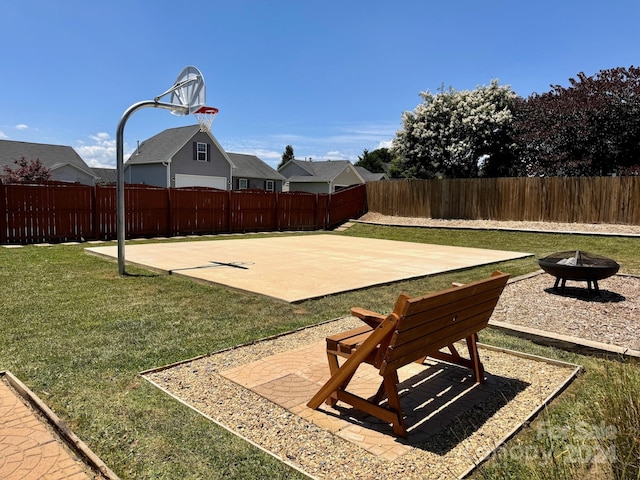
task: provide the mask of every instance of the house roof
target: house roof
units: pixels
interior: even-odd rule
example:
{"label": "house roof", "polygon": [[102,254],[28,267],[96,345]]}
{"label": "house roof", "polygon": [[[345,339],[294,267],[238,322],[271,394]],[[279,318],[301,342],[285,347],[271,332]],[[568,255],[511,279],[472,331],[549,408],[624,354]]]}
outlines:
{"label": "house roof", "polygon": [[303,161],[294,159],[290,161],[308,173],[308,175],[293,175],[287,178],[291,182],[330,182],[336,179],[346,168],[354,168],[350,161],[344,160],[314,161]]}
{"label": "house roof", "polygon": [[91,176],[96,176],[91,169],[71,146],[44,144],[6,140],[0,140],[0,167],[4,166],[15,167],[14,161],[24,157],[28,160],[32,160],[39,159],[43,166],[53,171],[66,165],[70,165],[82,171]]}
{"label": "house roof", "polygon": [[117,170],[114,168],[92,168],[92,170],[97,177],[99,182],[108,183],[117,183]]}
{"label": "house roof", "polygon": [[162,163],[171,160],[176,153],[199,132],[199,125],[192,125],[190,126],[178,127],[165,130],[150,138],[140,143],[137,149],[129,158],[125,164],[141,164]]}
{"label": "house roof", "polygon": [[388,178],[386,173],[371,173],[368,169],[359,166],[355,166],[355,168],[363,179],[366,181],[376,181],[386,179]]}
{"label": "house roof", "polygon": [[285,177],[260,159],[254,155],[234,153],[227,153],[233,164],[233,168],[232,173],[233,177],[259,178],[271,180],[286,181]]}

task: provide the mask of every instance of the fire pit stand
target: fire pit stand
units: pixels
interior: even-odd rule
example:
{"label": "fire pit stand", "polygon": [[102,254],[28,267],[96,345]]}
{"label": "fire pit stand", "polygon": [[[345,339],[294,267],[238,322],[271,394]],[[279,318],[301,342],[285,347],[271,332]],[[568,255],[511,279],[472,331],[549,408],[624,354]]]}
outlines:
{"label": "fire pit stand", "polygon": [[592,284],[596,294],[599,293],[598,281],[609,277],[617,273],[619,269],[619,264],[613,260],[602,256],[586,252],[578,251],[565,251],[552,254],[537,261],[539,266],[546,272],[556,277],[555,283],[553,288],[556,292],[560,283],[560,290],[564,293],[565,285],[567,280],[580,281],[586,281],[590,293],[592,290]]}

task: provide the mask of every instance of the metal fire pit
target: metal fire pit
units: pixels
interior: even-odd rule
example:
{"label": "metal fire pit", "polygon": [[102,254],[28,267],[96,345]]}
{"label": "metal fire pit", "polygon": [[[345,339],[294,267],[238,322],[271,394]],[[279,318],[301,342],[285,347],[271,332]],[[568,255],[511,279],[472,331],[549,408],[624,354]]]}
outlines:
{"label": "metal fire pit", "polygon": [[613,260],[602,256],[586,252],[578,251],[565,251],[552,254],[537,261],[539,266],[546,272],[556,277],[555,283],[553,288],[557,291],[559,283],[562,292],[564,292],[565,286],[567,280],[580,281],[587,281],[589,292],[594,287],[596,293],[599,293],[598,280],[605,279],[617,273],[619,269],[619,264]]}

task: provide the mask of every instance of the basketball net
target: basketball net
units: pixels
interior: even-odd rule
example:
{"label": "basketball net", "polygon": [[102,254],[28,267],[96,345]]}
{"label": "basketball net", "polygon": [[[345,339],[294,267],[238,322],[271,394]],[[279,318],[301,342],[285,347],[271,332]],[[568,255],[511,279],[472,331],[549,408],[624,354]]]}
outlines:
{"label": "basketball net", "polygon": [[196,118],[200,126],[200,132],[210,132],[212,124],[214,120],[218,113],[218,109],[214,107],[207,107],[203,106],[195,112],[193,114]]}

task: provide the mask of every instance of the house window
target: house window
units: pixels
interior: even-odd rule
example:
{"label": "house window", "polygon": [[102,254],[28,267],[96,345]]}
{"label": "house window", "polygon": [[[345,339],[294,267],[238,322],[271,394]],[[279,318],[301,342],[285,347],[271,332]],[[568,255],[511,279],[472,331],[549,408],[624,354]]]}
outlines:
{"label": "house window", "polygon": [[240,178],[238,181],[238,189],[242,190],[243,189],[247,189],[248,187],[248,183],[247,179]]}
{"label": "house window", "polygon": [[265,190],[270,191],[274,191],[274,181],[272,180],[266,180],[265,183]]}
{"label": "house window", "polygon": [[202,161],[204,162],[208,161],[207,150],[207,143],[197,142],[196,150],[197,156],[196,154],[196,158],[198,161]]}

